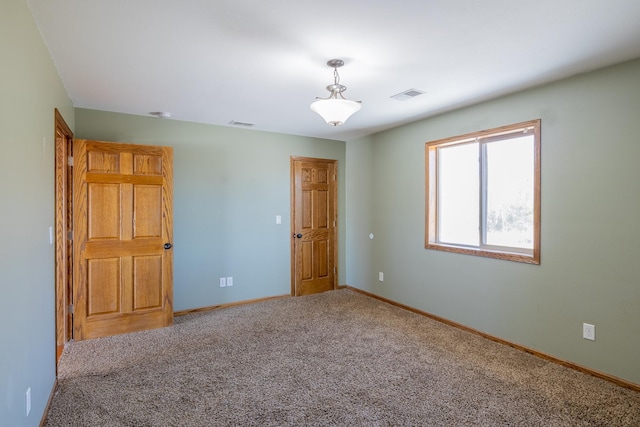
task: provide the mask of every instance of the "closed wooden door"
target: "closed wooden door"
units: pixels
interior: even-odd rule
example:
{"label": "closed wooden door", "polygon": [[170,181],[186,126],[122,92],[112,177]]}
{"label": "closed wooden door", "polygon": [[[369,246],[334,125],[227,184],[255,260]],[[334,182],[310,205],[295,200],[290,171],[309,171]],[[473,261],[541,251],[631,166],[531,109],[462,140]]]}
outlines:
{"label": "closed wooden door", "polygon": [[74,259],[74,339],[81,340],[167,326],[173,323],[172,280],[172,148],[151,146],[100,142],[74,139],[74,193],[73,197]]}
{"label": "closed wooden door", "polygon": [[333,160],[291,157],[292,205],[292,295],[299,296],[336,289],[337,279],[337,186],[336,173],[337,161]]}

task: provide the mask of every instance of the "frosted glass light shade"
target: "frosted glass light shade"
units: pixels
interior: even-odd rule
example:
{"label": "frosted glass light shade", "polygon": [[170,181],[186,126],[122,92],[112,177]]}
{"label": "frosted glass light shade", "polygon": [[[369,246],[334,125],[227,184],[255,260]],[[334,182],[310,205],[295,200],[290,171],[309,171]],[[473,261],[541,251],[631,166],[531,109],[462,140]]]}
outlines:
{"label": "frosted glass light shade", "polygon": [[319,114],[329,125],[337,126],[342,124],[353,114],[361,109],[361,103],[351,100],[330,98],[332,99],[323,99],[313,102],[310,106],[311,110]]}

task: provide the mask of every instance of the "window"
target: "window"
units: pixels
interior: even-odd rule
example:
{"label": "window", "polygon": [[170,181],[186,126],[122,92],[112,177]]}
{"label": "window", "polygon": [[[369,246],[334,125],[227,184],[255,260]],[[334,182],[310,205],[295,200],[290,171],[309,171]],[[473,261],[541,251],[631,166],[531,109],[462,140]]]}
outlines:
{"label": "window", "polygon": [[535,264],[540,264],[540,120],[532,121],[426,143],[426,248]]}

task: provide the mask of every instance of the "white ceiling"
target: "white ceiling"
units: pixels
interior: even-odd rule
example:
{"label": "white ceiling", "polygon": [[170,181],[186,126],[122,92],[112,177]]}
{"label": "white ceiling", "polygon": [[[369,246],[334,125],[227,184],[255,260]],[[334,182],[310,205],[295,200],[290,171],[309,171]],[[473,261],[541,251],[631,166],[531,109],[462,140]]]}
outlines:
{"label": "white ceiling", "polygon": [[[341,140],[352,139],[497,96],[600,67],[640,57],[640,0],[191,0],[27,0],[70,97],[75,107],[144,115],[159,111],[171,112],[173,119],[229,126],[230,120],[255,123],[253,129]],[[325,86],[333,82],[333,70],[325,64],[331,58],[342,58],[346,65],[340,69],[341,83],[347,86],[346,98],[362,101],[362,109],[341,126],[331,127],[308,108],[316,96],[327,97]],[[412,87],[426,94],[401,102],[389,97]]]}

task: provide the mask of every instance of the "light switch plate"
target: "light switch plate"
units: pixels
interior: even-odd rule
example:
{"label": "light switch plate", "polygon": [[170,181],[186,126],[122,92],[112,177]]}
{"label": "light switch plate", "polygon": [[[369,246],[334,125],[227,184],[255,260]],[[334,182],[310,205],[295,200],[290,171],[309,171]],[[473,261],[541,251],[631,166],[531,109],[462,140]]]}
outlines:
{"label": "light switch plate", "polygon": [[31,389],[32,388],[28,387],[25,394],[25,406],[26,416],[29,416],[31,409]]}
{"label": "light switch plate", "polygon": [[589,340],[595,341],[595,325],[584,323],[583,324],[583,338]]}

